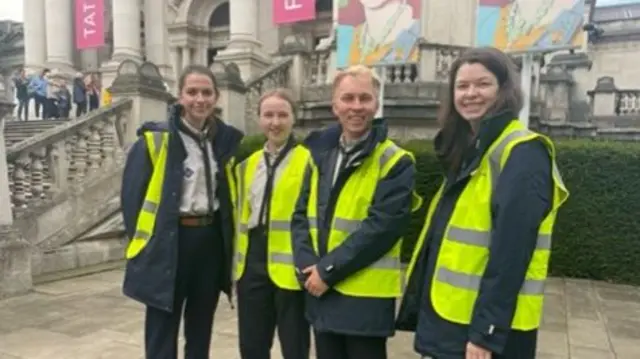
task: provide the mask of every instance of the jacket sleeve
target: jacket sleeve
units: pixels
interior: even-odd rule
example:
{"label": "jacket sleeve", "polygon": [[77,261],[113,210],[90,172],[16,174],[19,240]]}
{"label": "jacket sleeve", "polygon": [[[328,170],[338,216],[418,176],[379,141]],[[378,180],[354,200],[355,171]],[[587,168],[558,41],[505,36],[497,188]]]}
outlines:
{"label": "jacket sleeve", "polygon": [[131,239],[135,233],[137,218],[146,194],[147,187],[151,177],[153,169],[144,138],[142,135],[131,147],[128,154],[123,174],[121,189],[121,206],[125,230],[128,238]]}
{"label": "jacket sleeve", "polygon": [[515,146],[507,161],[496,187],[492,204],[492,220],[494,229],[489,250],[489,260],[481,284],[469,330],[469,341],[496,353],[502,353],[507,340],[515,310],[518,295],[525,278],[526,272],[537,244],[538,228],[550,210],[553,197],[552,163],[548,152],[541,141],[530,141]]}
{"label": "jacket sleeve", "polygon": [[299,280],[304,282],[304,277],[300,274],[302,270],[309,266],[316,264],[319,259],[313,247],[310,235],[307,211],[307,207],[309,198],[311,174],[310,167],[308,167],[303,180],[303,185],[297,201],[294,213],[293,213],[291,226],[292,234],[292,242],[295,266],[299,275]]}
{"label": "jacket sleeve", "polygon": [[374,196],[372,204],[368,211],[368,216],[362,223],[359,229],[349,235],[343,243],[324,256],[318,264],[318,270],[324,282],[329,286],[333,286],[351,275],[375,262],[392,249],[404,234],[409,226],[411,216],[412,192],[414,187],[415,167],[409,156],[403,156],[385,178],[379,181]]}

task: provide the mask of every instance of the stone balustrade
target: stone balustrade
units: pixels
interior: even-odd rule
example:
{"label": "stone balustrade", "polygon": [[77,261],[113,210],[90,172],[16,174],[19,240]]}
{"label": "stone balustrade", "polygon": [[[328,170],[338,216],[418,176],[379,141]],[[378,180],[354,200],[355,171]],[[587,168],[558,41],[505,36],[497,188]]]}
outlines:
{"label": "stone balustrade", "polygon": [[9,171],[9,182],[11,193],[11,203],[15,216],[19,217],[29,210],[50,202],[58,195],[62,194],[76,186],[92,179],[97,175],[105,173],[122,166],[124,149],[123,144],[124,131],[132,108],[132,100],[119,100],[110,106],[99,109],[89,116],[74,120],[46,131],[27,140],[18,143],[7,149],[7,160]]}
{"label": "stone balustrade", "polygon": [[[424,42],[420,44],[420,59],[418,64],[411,64],[391,65],[385,66],[385,83],[394,84],[412,83],[430,81],[447,81],[450,67],[453,62],[465,48],[457,46]],[[303,81],[303,85],[309,86],[320,85],[324,85],[331,82],[332,65],[331,56],[335,49],[325,49],[311,52],[305,56],[305,67],[308,71],[305,75]]]}

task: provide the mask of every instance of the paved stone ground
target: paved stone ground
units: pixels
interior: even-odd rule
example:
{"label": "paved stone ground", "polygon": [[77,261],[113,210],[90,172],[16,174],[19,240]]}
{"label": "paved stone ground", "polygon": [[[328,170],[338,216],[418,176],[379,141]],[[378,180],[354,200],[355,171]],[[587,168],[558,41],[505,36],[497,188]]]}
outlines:
{"label": "paved stone ground", "polygon": [[[39,285],[34,292],[25,296],[0,301],[0,359],[117,359],[142,358],[142,306],[121,296],[120,285],[123,271],[116,270],[88,276]],[[610,358],[629,359],[640,359],[640,288],[610,285],[606,283],[576,280],[553,279],[548,286],[544,322],[540,335],[538,359],[606,359]],[[236,319],[227,302],[222,300],[217,314],[211,358],[238,359],[237,349]],[[392,339],[390,346],[390,359],[419,358],[412,352],[412,340],[410,335],[403,333]],[[274,348],[274,359],[282,357]]]}

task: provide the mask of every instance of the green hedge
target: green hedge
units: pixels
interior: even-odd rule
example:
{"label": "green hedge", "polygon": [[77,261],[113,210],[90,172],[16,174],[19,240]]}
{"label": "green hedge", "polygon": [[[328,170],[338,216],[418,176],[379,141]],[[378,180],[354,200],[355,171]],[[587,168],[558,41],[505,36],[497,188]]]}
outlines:
{"label": "green hedge", "polygon": [[[607,142],[584,140],[556,140],[559,167],[570,193],[570,198],[561,210],[555,227],[551,265],[551,275],[585,278],[640,285],[640,143]],[[441,167],[435,158],[431,141],[412,141],[403,146],[416,154],[418,176],[416,180],[417,191],[425,198],[425,204],[415,215],[403,249],[403,260],[408,261],[422,225],[429,200],[435,193],[441,181]],[[261,137],[252,137],[244,142],[240,156],[245,156],[264,144]]]}

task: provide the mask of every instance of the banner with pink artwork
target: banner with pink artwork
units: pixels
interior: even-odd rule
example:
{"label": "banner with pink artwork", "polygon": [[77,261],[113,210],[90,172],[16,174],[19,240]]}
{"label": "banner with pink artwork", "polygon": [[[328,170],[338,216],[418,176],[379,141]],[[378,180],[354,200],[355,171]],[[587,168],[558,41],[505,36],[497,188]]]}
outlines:
{"label": "banner with pink artwork", "polygon": [[299,22],[304,21],[314,20],[316,16],[316,0],[273,0],[273,20],[274,24],[279,25]]}
{"label": "banner with pink artwork", "polygon": [[338,0],[337,50],[337,68],[343,68],[357,64],[363,64],[367,66],[380,66],[402,64],[414,64],[419,62],[419,46],[421,35],[421,7],[423,2],[419,0]]}
{"label": "banner with pink artwork", "polygon": [[76,49],[81,50],[101,47],[105,45],[104,28],[104,0],[75,0],[75,27]]}

